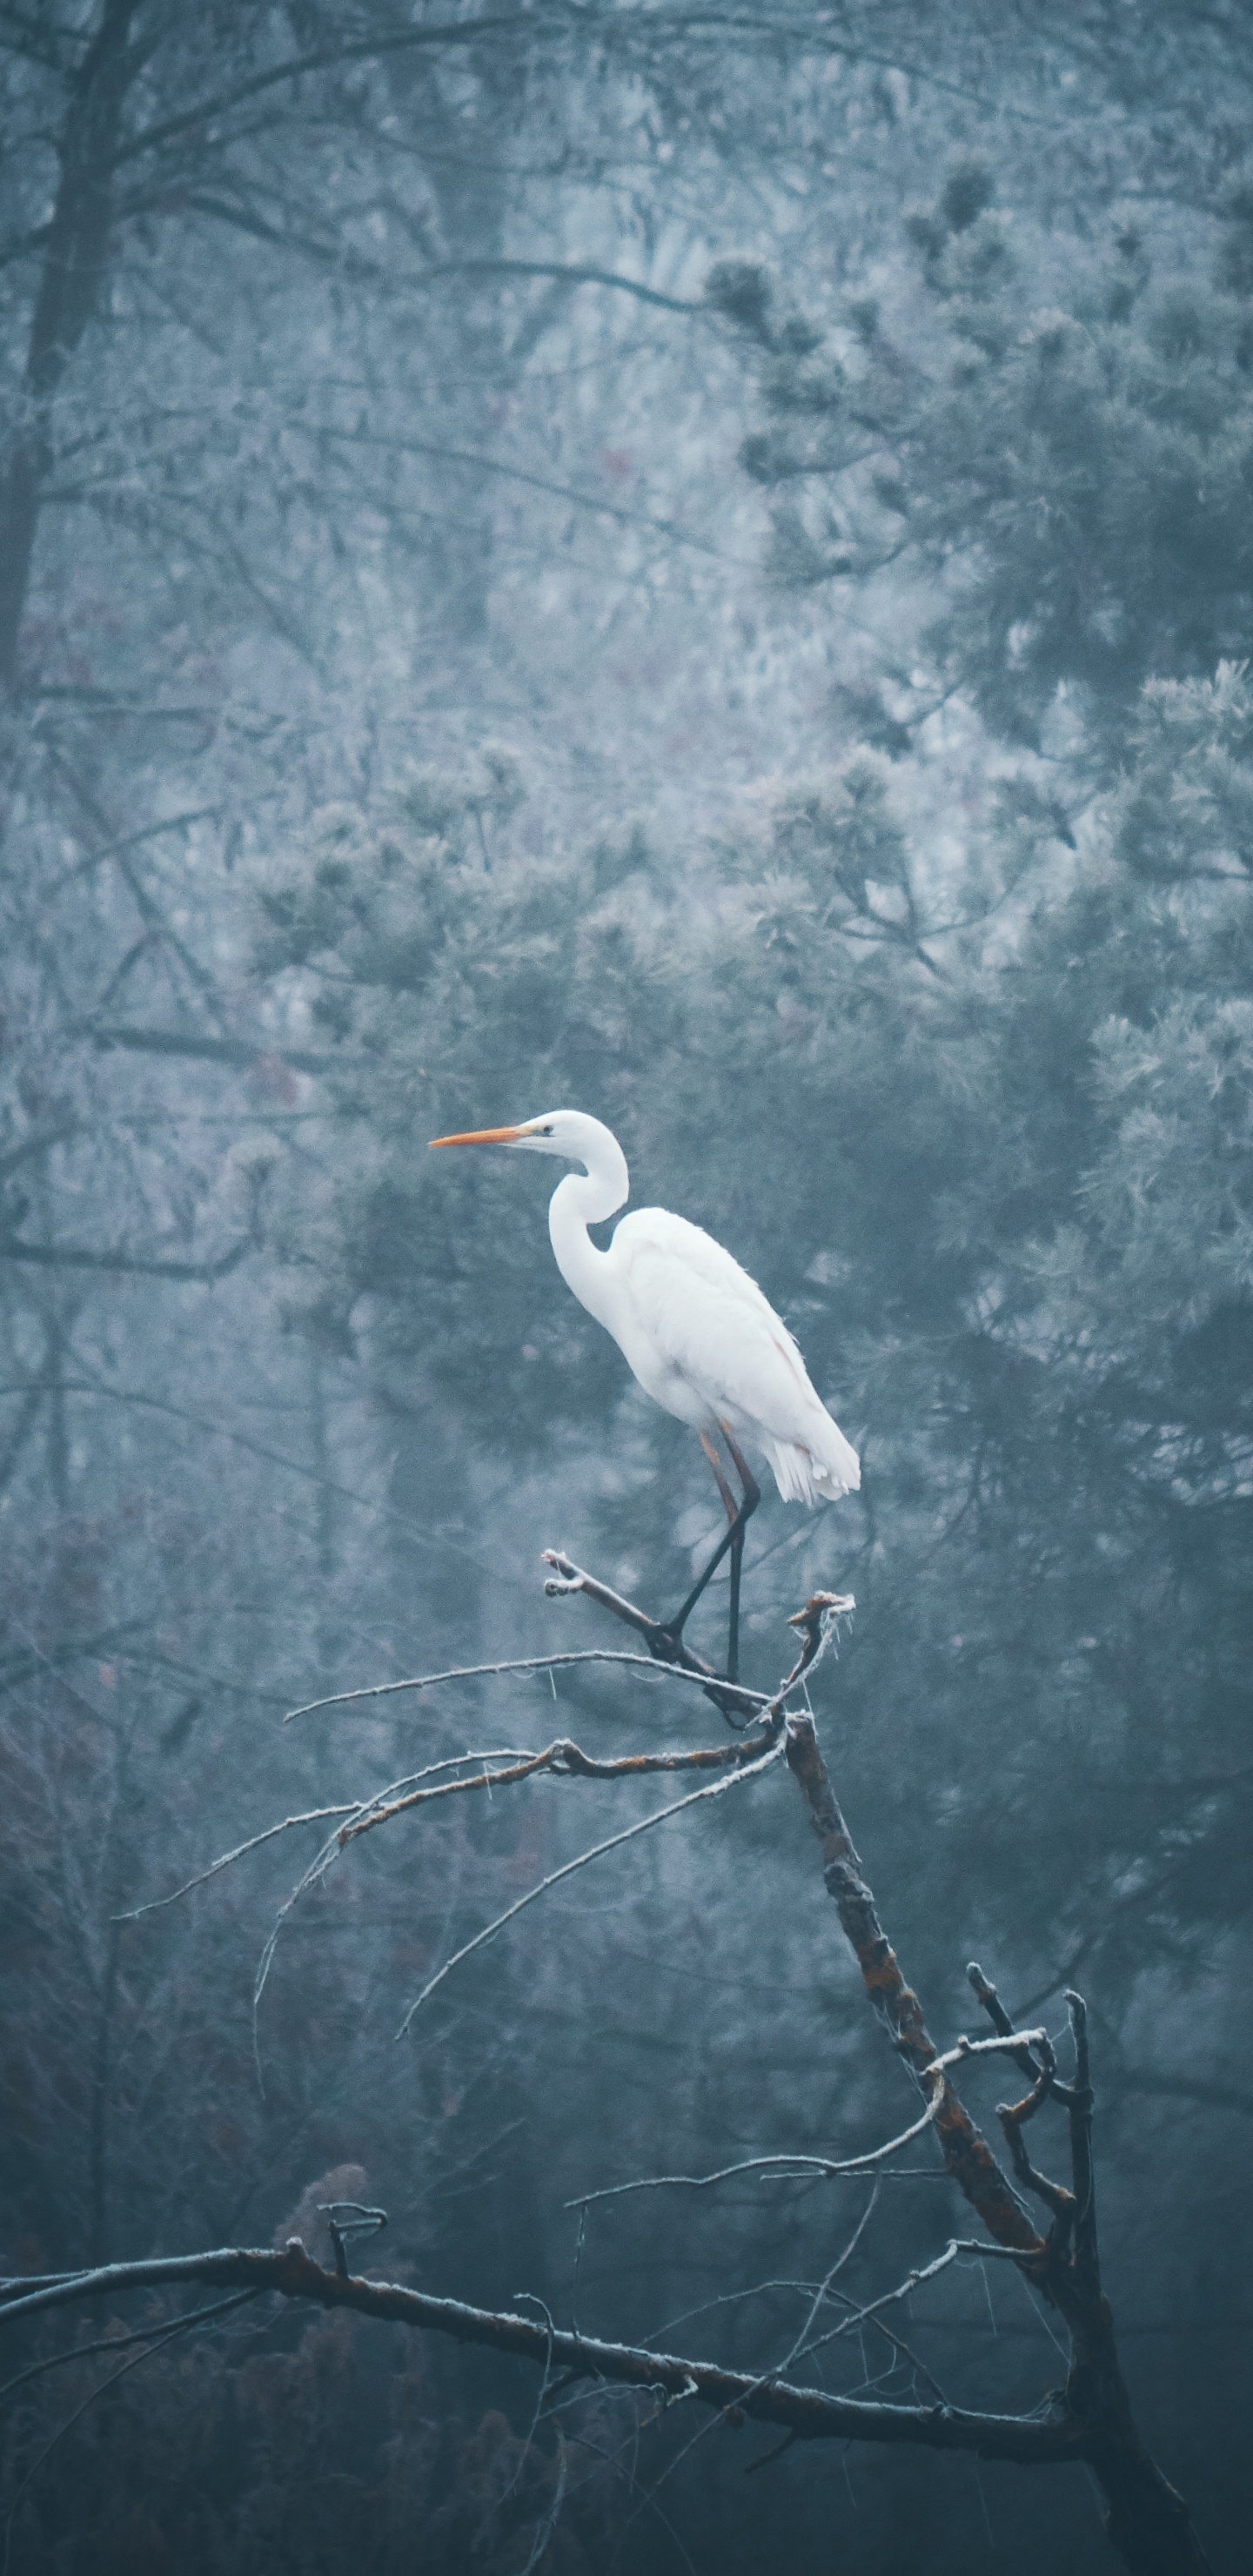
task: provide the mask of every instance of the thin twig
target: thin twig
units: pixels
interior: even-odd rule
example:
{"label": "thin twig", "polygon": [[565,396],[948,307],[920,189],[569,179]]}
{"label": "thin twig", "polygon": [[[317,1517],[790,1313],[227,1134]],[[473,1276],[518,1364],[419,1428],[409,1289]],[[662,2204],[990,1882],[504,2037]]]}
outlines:
{"label": "thin twig", "polygon": [[[620,1664],[654,1676],[667,1675],[682,1682],[702,1688],[702,1677],[677,1665],[664,1664],[649,1656],[608,1649],[575,1651],[454,1668],[410,1679],[402,1679],[332,1695],[287,1711],[283,1723],[333,1707],[349,1705],[398,1693],[422,1691],[452,1682],[518,1673],[539,1672],[585,1664]],[[748,1707],[762,1706],[767,1695],[730,1683],[719,1685]]]}
{"label": "thin twig", "polygon": [[515,2490],[532,2447],[542,2414],[550,2380],[552,2342],[556,2329],[551,2313],[545,2301],[537,2294],[525,2291],[513,2293],[515,2300],[538,2307],[543,2315],[548,2329],[549,2345],[528,2432],[510,2481],[499,2498],[502,2505]]}
{"label": "thin twig", "polygon": [[780,1734],[762,1755],[719,1779],[652,1814],[584,1852],[543,1879],[458,1950],[428,1982],[405,2014],[396,2037],[405,2035],[418,2011],[454,1968],[496,1936],[525,1909],[561,1881],[608,1853],[697,1803],[717,1796],[739,1782],[758,1775],[773,1764],[784,1750],[784,1739]]}
{"label": "thin twig", "polygon": [[773,2464],[788,2452],[795,2444],[797,2437],[794,2432],[788,2432],[779,2443],[750,2463],[745,2474],[751,2474]]}
{"label": "thin twig", "polygon": [[568,2471],[568,2449],[558,2428],[555,2436],[558,2448],[559,2468],[557,2484],[549,2511],[537,2531],[521,2576],[531,2576],[548,2547],[557,2523],[564,2498]]}
{"label": "thin twig", "polygon": [[563,2204],[568,2209],[589,2207],[597,2203],[643,2191],[678,2187],[703,2190],[752,2172],[772,2173],[781,2180],[814,2176],[827,2179],[871,2173],[877,2165],[932,2124],[935,2107],[930,2105],[914,2125],[884,2146],[853,2158],[837,2162],[803,2154],[780,2153],[747,2160],[702,2176],[675,2175],[641,2178],[587,2193]]}
{"label": "thin twig", "polygon": [[834,2282],[854,2253],[877,2205],[879,2188],[876,2180],[864,2210],[849,2240],[815,2292],[804,2324],[794,2339],[786,2354],[769,2375],[776,2376],[786,2371],[805,2348],[810,2328],[830,2292]]}
{"label": "thin twig", "polygon": [[150,2336],[145,2350],[134,2354],[132,2358],[98,2384],[60,2426],[28,2469],[13,2497],[5,2523],[5,2561],[7,2565],[13,2522],[22,2499],[55,2447],[91,2407],[101,2395],[180,2334],[209,2319],[251,2302],[260,2294],[258,2290],[249,2288],[204,2310],[198,2310]]}
{"label": "thin twig", "polygon": [[1101,2296],[1100,2266],[1095,2217],[1095,2196],[1091,2138],[1093,2099],[1090,2071],[1086,2002],[1076,1991],[1067,1989],[1066,1997],[1075,2048],[1076,2080],[1069,2099],[1070,2136],[1075,2207],[1075,2264],[1085,2298],[1094,2305]]}
{"label": "thin twig", "polygon": [[[302,1895],[326,1875],[342,1851],[341,1833],[337,1831],[328,1838],[279,1908],[258,1962],[252,1998],[252,2040],[254,2061],[259,2087],[264,2095],[259,2039],[259,2009],[284,1924]],[[429,1765],[421,1772],[390,1784],[379,1796],[384,1801],[415,1783],[470,1760],[483,1761],[504,1756],[473,1754],[449,1758]],[[359,1812],[366,1812],[375,1802],[361,1802]],[[530,1755],[520,1755],[521,1760],[530,1760]]]}
{"label": "thin twig", "polygon": [[174,1890],[110,1919],[119,1922],[133,1922],[147,1914],[173,1904],[248,1854],[291,1829],[312,1822],[358,1813],[359,1803],[354,1801],[291,1815],[233,1848]]}
{"label": "thin twig", "polygon": [[[811,2173],[827,2178],[864,2173],[873,2170],[933,2124],[946,2090],[942,2081],[934,2087],[927,2108],[910,2127],[880,2147],[853,2158],[839,2161],[783,2152],[747,2160],[700,2177],[679,2175],[643,2178],[582,2195],[565,2203],[566,2208],[587,2207],[597,2202],[643,2190],[676,2187],[704,2189],[746,2173],[775,2171],[784,2179]],[[948,2068],[976,2054],[1011,2053],[1044,2037],[1042,2032],[1012,2033],[1004,2038],[973,2042],[965,2037],[922,2071],[921,2081],[937,2075],[943,2080]]]}
{"label": "thin twig", "polygon": [[[758,2376],[749,2394],[755,2394],[785,2372],[805,2346],[805,2339],[838,2274],[852,2257],[877,2203],[879,2186],[876,2182],[852,2235],[812,2295],[806,2319],[782,2360]],[[655,2498],[657,2490],[719,2421],[742,2420],[742,2406],[737,2404],[723,2410],[723,2415],[702,2426],[670,2460],[650,2491],[648,2500]]]}
{"label": "thin twig", "polygon": [[[554,1569],[543,1585],[547,1596],[555,1598],[582,1593],[648,1640],[650,1651],[666,1669],[681,1669],[698,1679],[707,1696],[725,1709],[726,1700],[749,1697],[738,1684],[727,1682],[659,1621],[576,1564],[562,1550],[543,1550],[541,1561]],[[821,1658],[833,1623],[856,1607],[852,1596],[822,1592],[813,1597],[788,1623],[803,1632],[802,1652],[791,1674],[762,1709],[762,1716],[778,1709],[791,1686]]]}
{"label": "thin twig", "polygon": [[484,1762],[511,1758],[530,1759],[517,1748],[497,1748],[490,1752],[471,1751],[427,1766],[424,1771],[393,1783],[369,1800],[357,1800],[294,1814],[236,1846],[173,1891],[111,1919],[126,1923],[175,1903],[254,1850],[294,1828],[312,1822],[359,1815],[369,1810],[379,1799],[387,1799],[414,1781],[427,1779],[437,1773],[472,1762]]}
{"label": "thin twig", "polygon": [[[773,2292],[784,2292],[812,2299],[814,2283],[772,2278],[738,2291],[722,2294],[672,2318],[656,2330],[658,2334],[672,2332],[675,2327],[724,2307],[738,2305]],[[869,2321],[877,2333],[897,2350],[931,2389],[938,2402],[945,2405],[948,2401],[944,2391],[927,2366],[902,2337],[878,2317]],[[852,2308],[857,2304],[845,2293],[833,2288],[827,2293],[835,2303]],[[889,2176],[877,2175],[876,2186]]]}
{"label": "thin twig", "polygon": [[[991,2020],[996,2031],[1004,2037],[1014,2027],[1000,2000],[996,1989],[986,1977],[979,1963],[971,1961],[966,1970],[967,1978],[977,1999]],[[1035,2063],[1029,2051],[1025,2051],[1015,2060],[1024,2074],[1034,2078],[1037,2071]]]}
{"label": "thin twig", "polygon": [[963,2248],[960,2240],[950,2240],[944,2250],[927,2265],[911,2271],[903,2282],[845,2318],[836,2326],[810,2343],[797,2346],[788,2359],[805,2359],[865,2323],[873,2321],[881,2310],[911,2296],[916,2289],[926,2284],[948,2268]]}
{"label": "thin twig", "polygon": [[103,2352],[115,2355],[139,2343],[150,2344],[184,2328],[203,2323],[254,2298],[259,2293],[246,2291],[192,2312],[182,2319],[136,2330],[126,2335],[107,2335],[87,2344],[70,2348],[33,2363],[0,2386],[0,2401],[25,2384],[57,2368],[79,2362]]}

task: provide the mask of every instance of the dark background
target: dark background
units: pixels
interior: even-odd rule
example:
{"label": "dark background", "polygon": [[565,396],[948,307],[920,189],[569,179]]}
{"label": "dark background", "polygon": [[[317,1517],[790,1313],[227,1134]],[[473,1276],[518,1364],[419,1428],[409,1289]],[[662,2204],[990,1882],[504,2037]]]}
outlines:
{"label": "dark background", "polygon": [[[5,2269],[36,2271],[319,2229],[332,2192],[386,2206],[392,2276],[765,2370],[868,2201],[864,2181],[644,2196],[575,2217],[579,2190],[786,2149],[846,2155],[891,2133],[917,2100],[868,2015],[783,1771],[569,1879],[394,2032],[426,1973],[550,1868],[645,1810],[646,1791],[555,1781],[402,1819],[358,1845],[286,1917],[252,2038],[256,1960],[318,1836],[301,1826],[168,1910],[117,1921],[283,1816],[349,1799],[445,1753],[575,1734],[594,1752],[699,1740],[687,1702],[593,1673],[504,1681],[278,1724],[297,1701],[450,1664],[601,1641],[589,1610],[543,1602],[537,1554],[556,1543],[663,1610],[719,1524],[696,1442],[648,1405],[552,1268],[542,1165],[425,1155],[430,1134],[577,1104],[621,1134],[636,1192],[707,1223],[784,1311],[865,1467],[862,1495],[812,1519],[769,1500],[748,1548],[747,1677],[776,1679],[792,1610],[819,1583],[856,1593],[856,1620],[814,1686],[823,1742],[883,1914],[943,2045],[972,2021],[965,1960],[1057,2029],[1073,1981],[1093,2014],[1105,2268],[1141,2426],[1221,2569],[1241,2563],[1248,2494],[1249,1549],[1253,1440],[1253,30],[1247,6],[548,7],[28,2],[0,10],[2,1009],[0,1032],[0,1708]],[[26,2571],[549,2570],[1100,2569],[1107,2552],[1085,2480],[821,2446],[746,2478],[765,2439],[584,2394],[535,2435],[533,2379],[401,2331],[265,2311],[187,2336],[120,2379],[106,2355],[29,2380],[5,2402],[7,2566]],[[895,2313],[916,2360],[853,2337],[823,2357],[830,2385],[1028,2408],[1062,2366],[1022,2283],[962,2267]],[[886,2182],[844,2280],[858,2300],[890,2287],[961,2224],[946,2183]],[[130,2306],[12,2345],[14,2367],[179,2308]]]}

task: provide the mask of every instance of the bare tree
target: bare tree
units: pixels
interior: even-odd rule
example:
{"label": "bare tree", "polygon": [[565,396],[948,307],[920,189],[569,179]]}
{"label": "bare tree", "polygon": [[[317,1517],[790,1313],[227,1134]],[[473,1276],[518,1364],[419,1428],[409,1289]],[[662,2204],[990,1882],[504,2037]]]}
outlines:
{"label": "bare tree", "polygon": [[[1184,2576],[1208,2566],[1184,2504],[1153,2461],[1137,2428],[1101,2276],[1093,2156],[1093,2106],[1086,2005],[1075,1991],[1067,1995],[1073,2068],[1066,2078],[1044,2027],[1016,2028],[978,1965],[967,1974],[992,2033],[938,2049],[885,1931],[826,1769],[805,1686],[850,1598],[818,1592],[793,1619],[801,1644],[794,1667],[769,1696],[722,1682],[685,1648],[680,1662],[597,1649],[547,1658],[550,1665],[611,1663],[716,1699],[732,1732],[715,1744],[665,1753],[593,1757],[566,1736],[534,1751],[515,1747],[442,1761],[362,1798],[283,1820],[214,1863],[193,1885],[296,1826],[329,1825],[330,1832],[284,1906],[261,1961],[259,1996],[283,1921],[299,1898],[365,1835],[422,1806],[496,1792],[537,1774],[587,1781],[694,1774],[700,1784],[555,1868],[436,1969],[405,2017],[405,2029],[446,1976],[558,1882],[680,1812],[787,1764],[822,1849],[824,1878],[875,2015],[915,2080],[922,2107],[898,2134],[844,2160],[781,2153],[748,2159],[702,2176],[651,2176],[585,2195],[579,2209],[626,2191],[709,2190],[742,2175],[898,2176],[902,2151],[931,2139],[982,2233],[950,2238],[875,2296],[857,2302],[835,2284],[867,2221],[808,2296],[803,2323],[785,2351],[754,2372],[588,2335],[579,2328],[437,2296],[351,2268],[350,2246],[387,2223],[383,2211],[336,2200],[325,2210],[334,2261],[315,2262],[298,2235],[280,2249],[233,2247],[0,2283],[4,2319],[12,2324],[107,2294],[185,2286],[222,2293],[212,2306],[141,2329],[136,2361],[163,2347],[171,2334],[266,2295],[399,2323],[528,2361],[544,2374],[534,2424],[555,2417],[570,2386],[597,2381],[645,2393],[654,2423],[688,2400],[731,2427],[755,2421],[783,2435],[777,2451],[812,2440],[913,2446],[1036,2468],[1084,2464],[1104,2497],[1108,2540],[1133,2576]],[[892,2314],[961,2260],[1007,2262],[1063,2327],[1070,2345],[1066,2379],[1026,2413],[956,2407],[899,2334]],[[829,2391],[802,2367],[869,2328],[928,2383],[926,2398],[907,2403]],[[1000,2162],[955,2087],[955,2071],[1005,2059],[1026,2079],[1026,2092],[997,2111],[1010,2161]],[[558,1553],[549,1552],[549,1594],[585,1593],[649,1642],[656,1628],[649,1615]],[[1065,2117],[1068,2180],[1054,2181],[1032,2159],[1025,2132],[1049,2108]],[[366,1700],[526,1669],[514,1660],[388,1684],[350,1696]]]}

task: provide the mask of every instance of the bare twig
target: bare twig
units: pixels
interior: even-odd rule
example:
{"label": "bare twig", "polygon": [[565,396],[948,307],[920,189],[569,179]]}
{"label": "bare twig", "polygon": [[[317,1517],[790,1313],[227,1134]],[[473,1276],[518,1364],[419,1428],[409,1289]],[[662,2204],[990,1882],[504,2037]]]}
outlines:
{"label": "bare twig", "polygon": [[[728,2306],[739,2305],[772,2292],[785,2292],[812,2300],[815,2284],[787,2279],[768,2279],[747,2288],[726,2293],[680,2314],[659,2331],[670,2332],[676,2326]],[[939,2402],[947,2403],[944,2392],[930,2371],[903,2338],[879,2318],[868,2320],[875,2332],[895,2348],[928,2385]],[[849,2308],[858,2304],[846,2293],[829,2286],[827,2296],[833,2301]],[[884,2176],[876,2175],[872,2206]]]}
{"label": "bare twig", "polygon": [[506,1768],[493,1772],[485,1771],[432,1788],[419,1788],[375,1805],[340,1828],[337,1839],[340,1847],[395,1816],[425,1803],[465,1792],[490,1791],[542,1774],[608,1780],[695,1769],[743,1767],[761,1752],[760,1738],[744,1739],[712,1748],[653,1755],[644,1754],[603,1759],[586,1755],[572,1740],[561,1737],[539,1753],[523,1756]]}
{"label": "bare twig", "polygon": [[750,2463],[745,2474],[752,2474],[778,2461],[793,2447],[797,2437],[794,2432],[788,2432],[779,2443]]}
{"label": "bare twig", "polygon": [[[958,2238],[878,2297],[856,2306],[832,2285],[867,2224],[869,2209],[826,2279],[810,2290],[805,2321],[781,2364],[758,2376],[556,2329],[546,2309],[544,2323],[349,2275],[345,2240],[383,2214],[330,2206],[335,2269],[324,2272],[294,2239],[282,2254],[238,2248],[0,2287],[0,2320],[119,2290],[192,2280],[255,2295],[263,2289],[423,2327],[541,2364],[545,2386],[594,2377],[652,2391],[668,2407],[694,2399],[724,2418],[768,2420],[792,2439],[836,2438],[908,2443],[1033,2464],[1084,2459],[1107,2497],[1109,2536],[1134,2576],[1200,2576],[1206,2565],[1183,2505],[1142,2447],[1120,2372],[1109,2306],[1101,2295],[1091,2148],[1092,2103],[1085,2006],[1069,1992],[1076,2080],[1063,2084],[1046,2030],[1013,2027],[989,1981],[972,1965],[969,1980],[995,2034],[938,2052],[883,1929],[819,1751],[812,1714],[787,1702],[817,1663],[848,1597],[818,1592],[794,1618],[801,1647],[793,1669],[770,1697],[723,1684],[669,1632],[562,1556],[549,1553],[553,1592],[583,1591],[642,1635],[660,1663],[725,1706],[750,1704],[754,1733],[734,1743],[676,1753],[591,1757],[564,1736],[537,1752],[512,1748],[436,1762],[364,1800],[287,1819],[215,1863],[202,1879],[298,1823],[335,1823],[278,1915],[257,1976],[259,1999],[284,1916],[353,1838],[411,1807],[544,1774],[598,1780],[697,1769],[720,1775],[577,1855],[530,1889],[442,1964],[407,2011],[402,2030],[450,1973],[562,1880],[688,1808],[764,1771],[785,1754],[823,1846],[824,1875],[870,1999],[926,2098],[920,2116],[893,2140],[848,2160],[779,2154],[746,2160],[709,2175],[643,2178],[580,2198],[580,2246],[590,2205],[638,2190],[682,2187],[701,2190],[747,2172],[802,2179],[890,2173],[892,2159],[926,2128],[934,2126],[947,2172],[988,2231],[988,2243]],[[963,2257],[1006,2260],[1063,2317],[1071,2336],[1067,2389],[1027,2417],[1004,2417],[935,2405],[904,2404],[795,2386],[782,2375],[796,2359],[869,2326],[918,2372],[924,2368],[882,2317]],[[1005,2056],[1029,2078],[1028,2094],[999,2113],[1019,2184],[1045,2200],[1053,2215],[1043,2239],[950,2082],[959,2063]],[[1051,2100],[1069,2114],[1073,2192],[1035,2172],[1021,2134]],[[459,1668],[344,1699],[583,1661],[644,1665],[643,1657],[596,1654]],[[828,2298],[848,2309],[835,2326],[806,2341]],[[558,2506],[537,2543],[546,2549]]]}
{"label": "bare twig", "polygon": [[336,2271],[340,2277],[346,2279],[350,2277],[347,2255],[348,2244],[355,2236],[376,2233],[386,2228],[388,2223],[387,2213],[383,2209],[346,2201],[318,2204],[319,2213],[326,2216],[333,2246]]}
{"label": "bare twig", "polygon": [[843,2161],[783,2152],[746,2160],[703,2176],[678,2175],[643,2178],[580,2195],[564,2204],[568,2208],[585,2208],[602,2201],[642,2191],[678,2187],[702,2190],[751,2172],[774,2173],[782,2180],[812,2175],[827,2179],[870,2173],[934,2123],[945,2094],[944,2078],[947,2068],[975,2055],[995,2052],[1008,2046],[1011,2052],[1043,2035],[1035,2032],[1013,2035],[1009,2043],[999,2040],[972,2042],[964,2038],[923,2072],[927,2079],[937,2078],[928,2107],[913,2124],[881,2146]]}
{"label": "bare twig", "polygon": [[[174,1903],[255,1850],[291,1830],[310,1823],[365,1814],[380,1800],[388,1799],[415,1782],[475,1761],[480,1763],[514,1758],[528,1762],[532,1757],[516,1748],[501,1748],[489,1753],[471,1751],[464,1755],[449,1757],[426,1767],[423,1772],[395,1782],[369,1800],[356,1800],[293,1814],[218,1857],[202,1871],[172,1891],[115,1918],[120,1921],[132,1921]],[[338,1837],[332,1839],[332,1851],[338,1847]]]}
{"label": "bare twig", "polygon": [[228,2311],[251,2303],[259,2293],[255,2288],[246,2288],[234,2295],[152,2331],[143,2350],[133,2353],[132,2358],[98,2384],[60,2425],[27,2470],[13,2496],[5,2523],[6,2557],[14,2518],[19,2505],[55,2447],[99,2398],[111,2387],[180,2335]]}
{"label": "bare twig", "polygon": [[[549,1874],[458,1950],[425,1985],[403,2018],[398,2037],[405,2035],[419,2009],[460,1963],[492,1939],[532,1903],[570,1875],[696,1803],[718,1796],[739,1780],[755,1777],[771,1765],[785,1748],[782,1713],[790,1690],[820,1659],[834,1618],[853,1606],[848,1598],[818,1593],[789,1623],[802,1631],[801,1651],[793,1668],[779,1688],[757,1711],[765,1740],[762,1751],[755,1748],[762,1739],[725,1749],[729,1757],[740,1757],[723,1777],[601,1842]],[[712,1761],[716,1755],[631,1758],[639,1768],[659,1767],[682,1768],[690,1761]],[[561,1588],[581,1589],[591,1581],[570,1566],[568,1587],[564,1572]],[[567,1567],[570,1561],[547,1552],[544,1561]],[[622,1611],[636,1621],[644,1618],[623,1602]],[[577,1749],[565,1744],[559,1748],[566,1757]],[[602,1597],[605,1588],[597,1586],[596,1597]],[[537,1768],[540,1756],[526,1766]]]}
{"label": "bare twig", "polygon": [[536,1900],[572,1874],[700,1801],[718,1796],[738,1782],[759,1775],[778,1759],[784,1748],[782,1736],[778,1736],[756,1758],[727,1773],[718,1780],[636,1822],[619,1833],[594,1846],[546,1876],[451,1956],[427,1983],[405,2014],[397,2036],[406,2034],[416,2014],[444,1980],[464,1960],[486,1944]]}
{"label": "bare twig", "polygon": [[798,2343],[789,2359],[806,2358],[876,2317],[882,2309],[902,2301],[945,2271],[964,2248],[955,2238],[928,2264],[911,2271],[901,2283],[841,2320],[839,2324],[812,2342]]}
{"label": "bare twig", "polygon": [[[1004,2036],[1012,2030],[1012,2023],[1000,2000],[995,1987],[988,1981],[978,1963],[972,1961],[967,1968],[967,1978],[978,2001],[987,2013],[999,2035]],[[1030,2051],[1024,2050],[1014,2061],[1028,2078],[1034,2078],[1037,2068]]]}
{"label": "bare twig", "polygon": [[[562,1550],[545,1550],[541,1561],[554,1570],[543,1586],[549,1597],[565,1597],[581,1592],[646,1638],[650,1651],[664,1666],[681,1669],[704,1683],[707,1696],[723,1708],[728,1700],[738,1706],[757,1695],[744,1693],[739,1685],[722,1680],[708,1663],[656,1619],[574,1563]],[[851,1596],[818,1594],[788,1623],[802,1629],[805,1641],[796,1667],[768,1706],[778,1707],[791,1685],[819,1659],[831,1621],[852,1612],[855,1605]]]}
{"label": "bare twig", "polygon": [[[1055,2091],[1057,2061],[1050,2041],[1044,2037],[1036,2041],[1034,2054],[1040,2063],[1029,2093],[1015,2105],[997,2105],[999,2119],[1008,2145],[1017,2179],[1048,2206],[1056,2226],[1049,2239],[1050,2258],[1056,2256],[1069,2229],[1074,2207],[1073,2195],[1050,2180],[1032,2164],[1021,2132]],[[1033,2056],[1024,2051],[1014,2062],[1033,2064]]]}
{"label": "bare twig", "polygon": [[360,1802],[345,1802],[340,1804],[291,1815],[233,1848],[174,1890],[117,1916],[117,1922],[131,1922],[174,1903],[210,1880],[248,1854],[296,1827],[356,1813]]}
{"label": "bare twig", "polygon": [[1075,2046],[1076,2082],[1069,2100],[1070,2137],[1075,2208],[1075,2266],[1085,2297],[1095,2303],[1101,2300],[1101,2281],[1095,2217],[1095,2197],[1091,2142],[1093,2098],[1090,2076],[1086,2005],[1079,1993],[1068,1989],[1066,1996]]}
{"label": "bare twig", "polygon": [[53,2370],[106,2353],[112,2357],[141,2343],[150,2346],[178,2331],[203,2324],[228,2311],[247,2303],[256,2293],[238,2292],[225,2299],[195,2311],[180,2319],[138,2329],[126,2335],[106,2335],[86,2344],[70,2347],[32,2363],[0,2387],[0,2400],[5,2399],[21,2386]]}
{"label": "bare twig", "polygon": [[[282,1723],[335,1707],[351,1705],[407,1692],[420,1692],[453,1682],[562,1669],[582,1665],[621,1665],[655,1677],[665,1676],[700,1687],[701,1675],[678,1665],[667,1665],[648,1655],[636,1655],[622,1650],[594,1649],[515,1659],[464,1667],[456,1667],[418,1677],[391,1681],[321,1698],[288,1711]],[[727,1683],[723,1687],[748,1710],[762,1706],[767,1695]]]}
{"label": "bare twig", "polygon": [[[876,2205],[879,2187],[877,2183],[849,2239],[820,2284],[813,2290],[805,2320],[781,2361],[758,2377],[754,2389],[785,2373],[805,2345],[807,2335],[837,2276],[854,2254]],[[650,2491],[648,2501],[654,2501],[658,2489],[677,2469],[712,2427],[707,2423],[672,2457]],[[740,2424],[745,2417],[742,2400],[734,2405],[724,2410],[721,2420]]]}

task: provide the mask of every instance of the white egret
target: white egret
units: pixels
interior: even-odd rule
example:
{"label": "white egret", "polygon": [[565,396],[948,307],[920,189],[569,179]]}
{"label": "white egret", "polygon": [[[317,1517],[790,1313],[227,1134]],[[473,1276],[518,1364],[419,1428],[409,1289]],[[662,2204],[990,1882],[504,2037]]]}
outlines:
{"label": "white egret", "polygon": [[[728,1679],[737,1680],[740,1573],[745,1529],[761,1495],[742,1452],[745,1446],[765,1455],[783,1498],[812,1504],[854,1492],[860,1484],[859,1459],[811,1385],[798,1345],[753,1279],[725,1249],[698,1226],[661,1208],[643,1208],[624,1216],[606,1250],[593,1245],[587,1229],[615,1215],[629,1196],[628,1166],[615,1136],[598,1119],[572,1110],[555,1110],[525,1123],[441,1137],[432,1146],[494,1145],[550,1155],[584,1167],[566,1174],[551,1197],[548,1228],[558,1267],[576,1297],[616,1340],[639,1383],[663,1408],[697,1430],[717,1479],[730,1526],[682,1608],[658,1633],[678,1645],[686,1619],[729,1550],[731,1589]],[[744,1488],[737,1505],[714,1444],[720,1430]]]}

